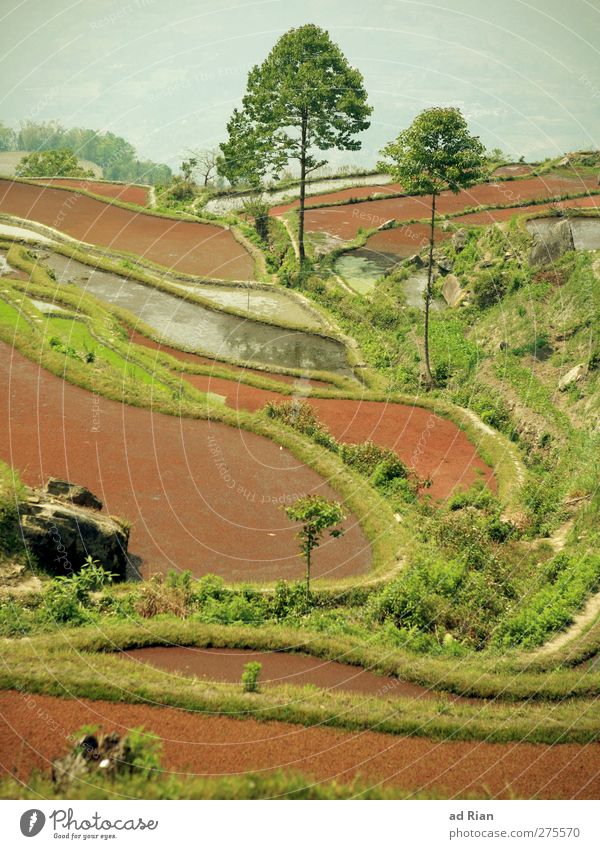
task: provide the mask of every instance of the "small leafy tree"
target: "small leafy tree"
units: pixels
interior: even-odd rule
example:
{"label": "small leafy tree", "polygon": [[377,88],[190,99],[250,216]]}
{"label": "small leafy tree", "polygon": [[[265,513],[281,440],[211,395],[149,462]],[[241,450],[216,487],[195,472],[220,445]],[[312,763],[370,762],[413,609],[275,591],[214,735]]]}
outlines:
{"label": "small leafy tree", "polygon": [[269,232],[269,204],[259,195],[253,194],[244,201],[243,206],[243,211],[246,217],[253,219],[256,232],[263,242],[267,243]]}
{"label": "small leafy tree", "polygon": [[65,148],[54,150],[48,150],[32,153],[22,158],[16,170],[16,175],[23,177],[72,177],[83,178],[94,177],[94,171],[85,169],[81,167],[77,158],[73,152]]}
{"label": "small leafy tree", "polygon": [[194,171],[198,164],[198,160],[193,156],[189,158],[182,161],[181,166],[181,171],[185,180],[192,183]]}
{"label": "small leafy tree", "polygon": [[411,126],[400,133],[396,140],[389,143],[383,148],[380,169],[392,174],[402,185],[407,193],[421,195],[431,195],[431,224],[430,228],[428,274],[425,296],[425,323],[424,334],[425,378],[428,387],[433,384],[429,351],[429,317],[431,297],[436,205],[436,198],[444,190],[448,189],[455,193],[472,185],[483,177],[483,170],[485,149],[478,137],[470,135],[466,122],[459,109],[447,107],[437,107],[424,110],[416,117]]}
{"label": "small leafy tree", "polygon": [[357,133],[368,128],[371,111],[360,72],[350,66],[345,56],[326,31],[312,24],[290,30],[281,37],[263,63],[250,70],[242,110],[236,109],[227,126],[229,136],[228,141],[220,145],[222,153],[218,169],[233,185],[244,180],[257,188],[268,173],[276,180],[290,161],[298,161],[300,169],[300,198],[298,239],[300,260],[305,258],[304,229],[305,187],[308,174],[326,164],[326,160],[318,158],[312,151],[333,149],[360,150],[360,141],[354,138]]}
{"label": "small leafy tree", "polygon": [[337,538],[343,534],[343,530],[338,525],[344,521],[345,517],[339,503],[329,501],[319,496],[313,495],[300,498],[293,505],[284,508],[289,519],[301,523],[301,528],[297,535],[301,556],[306,560],[306,595],[310,598],[311,559],[313,550],[318,547],[325,531],[329,531],[330,536]]}

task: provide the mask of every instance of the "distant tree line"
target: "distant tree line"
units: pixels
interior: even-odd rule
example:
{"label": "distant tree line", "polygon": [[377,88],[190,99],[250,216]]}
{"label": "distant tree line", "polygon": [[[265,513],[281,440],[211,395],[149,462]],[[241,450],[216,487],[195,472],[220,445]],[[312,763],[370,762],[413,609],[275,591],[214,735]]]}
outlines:
{"label": "distant tree line", "polygon": [[154,184],[164,184],[170,182],[172,175],[171,169],[166,165],[147,160],[140,160],[134,147],[126,140],[109,131],[101,132],[90,129],[78,127],[67,129],[57,121],[37,122],[29,120],[24,122],[15,130],[0,122],[0,151],[11,151],[15,150],[37,152],[62,149],[69,149],[80,159],[86,159],[98,165],[102,168],[104,178],[129,182],[140,182]]}

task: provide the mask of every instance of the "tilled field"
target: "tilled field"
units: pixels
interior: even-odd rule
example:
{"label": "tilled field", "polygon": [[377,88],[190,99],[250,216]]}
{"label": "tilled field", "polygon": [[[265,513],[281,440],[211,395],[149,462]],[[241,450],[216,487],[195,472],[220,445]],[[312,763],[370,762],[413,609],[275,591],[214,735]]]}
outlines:
{"label": "tilled field", "polygon": [[468,793],[501,798],[597,799],[600,792],[600,761],[597,743],[586,745],[546,745],[523,743],[441,742],[424,738],[396,737],[372,731],[352,733],[330,728],[202,715],[172,708],[80,699],[66,699],[8,691],[0,692],[0,761],[3,769],[25,781],[34,769],[49,771],[52,760],[69,750],[70,736],[84,724],[98,726],[103,730],[122,732],[140,726],[160,736],[164,749],[163,764],[166,770],[202,776],[236,775],[251,771],[288,770],[300,771],[316,781],[335,780],[345,783],[358,776],[371,785],[383,784],[413,790],[436,790],[450,797]]}

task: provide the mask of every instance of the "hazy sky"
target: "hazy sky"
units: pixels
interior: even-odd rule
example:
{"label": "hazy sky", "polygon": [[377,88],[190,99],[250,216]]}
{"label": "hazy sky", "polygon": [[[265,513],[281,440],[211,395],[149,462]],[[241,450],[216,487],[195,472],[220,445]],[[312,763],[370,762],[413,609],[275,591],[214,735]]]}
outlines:
{"label": "hazy sky", "polygon": [[176,164],[188,146],[214,146],[224,138],[226,120],[243,95],[248,69],[263,58],[280,35],[290,27],[312,21],[328,29],[352,63],[362,71],[374,110],[371,127],[363,136],[363,151],[332,156],[333,161],[372,164],[380,147],[411,121],[417,112],[428,105],[458,104],[483,143],[534,159],[580,147],[597,147],[600,134],[600,0],[401,0],[307,0],[165,0],[0,0],[0,77],[2,81],[0,119],[15,126],[21,120],[58,118],[67,126],[78,125],[114,131],[134,142],[141,156]]}

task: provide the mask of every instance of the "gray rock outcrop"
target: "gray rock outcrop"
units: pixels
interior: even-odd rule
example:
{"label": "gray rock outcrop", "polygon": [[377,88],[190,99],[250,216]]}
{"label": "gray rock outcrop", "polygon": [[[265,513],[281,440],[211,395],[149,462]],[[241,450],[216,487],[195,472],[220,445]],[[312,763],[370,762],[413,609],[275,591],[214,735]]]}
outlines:
{"label": "gray rock outcrop", "polygon": [[452,274],[448,274],[444,279],[442,287],[442,294],[447,304],[452,307],[456,306],[465,298],[465,292],[461,287],[460,283],[457,277]]}
{"label": "gray rock outcrop", "polygon": [[101,501],[87,488],[61,479],[52,477],[48,481],[46,485],[45,490],[48,494],[76,505],[96,510],[101,510],[103,505]]}
{"label": "gray rock outcrop", "polygon": [[578,364],[567,372],[559,381],[558,386],[559,391],[566,391],[568,387],[582,380],[587,373],[587,366],[584,364]]}
{"label": "gray rock outcrop", "polygon": [[535,265],[547,264],[556,260],[566,252],[574,250],[573,235],[569,221],[565,219],[534,219],[528,222],[527,227],[533,237],[533,241],[530,256],[530,264]]}
{"label": "gray rock outcrop", "polygon": [[[101,514],[97,506],[102,504],[88,489],[52,478],[46,491],[33,491],[20,506],[20,525],[24,539],[42,569],[54,575],[70,575],[81,570],[87,556],[94,558],[107,570],[124,579],[126,572],[129,529],[114,518]],[[84,502],[87,506],[82,506],[75,499]]]}

